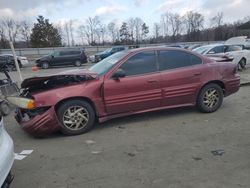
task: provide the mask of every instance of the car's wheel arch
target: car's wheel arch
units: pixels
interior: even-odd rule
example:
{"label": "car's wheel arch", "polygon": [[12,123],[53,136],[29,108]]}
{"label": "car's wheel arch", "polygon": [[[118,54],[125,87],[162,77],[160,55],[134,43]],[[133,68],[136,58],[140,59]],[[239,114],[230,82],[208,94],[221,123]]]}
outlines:
{"label": "car's wheel arch", "polygon": [[71,97],[65,98],[59,101],[55,104],[55,111],[57,112],[58,109],[61,105],[62,104],[70,100],[82,100],[87,102],[93,107],[95,114],[95,116],[98,116],[98,112],[95,104],[90,98],[86,97],[82,97],[78,96],[80,97],[76,96],[78,97]]}
{"label": "car's wheel arch", "polygon": [[219,85],[222,89],[223,90],[223,94],[225,94],[225,85],[223,81],[219,80],[211,80],[213,81],[209,81],[203,84],[199,89],[197,93],[196,98],[197,99],[200,93],[204,87],[212,83],[215,84]]}

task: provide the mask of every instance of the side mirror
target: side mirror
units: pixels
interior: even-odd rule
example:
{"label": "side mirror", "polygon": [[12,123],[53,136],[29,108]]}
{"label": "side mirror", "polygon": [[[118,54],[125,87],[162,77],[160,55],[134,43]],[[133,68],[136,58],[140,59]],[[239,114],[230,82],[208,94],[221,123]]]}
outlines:
{"label": "side mirror", "polygon": [[113,74],[112,78],[117,79],[125,77],[126,75],[125,71],[121,69],[119,69]]}

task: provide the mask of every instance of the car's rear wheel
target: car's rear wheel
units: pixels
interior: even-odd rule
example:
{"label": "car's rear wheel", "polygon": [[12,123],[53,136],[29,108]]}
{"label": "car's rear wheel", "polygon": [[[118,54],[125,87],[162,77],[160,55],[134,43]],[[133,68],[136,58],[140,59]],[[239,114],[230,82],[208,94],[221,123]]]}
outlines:
{"label": "car's rear wheel", "polygon": [[82,134],[87,132],[94,126],[95,118],[95,113],[93,107],[87,102],[83,100],[73,99],[75,100],[69,100],[60,105],[57,111],[58,118],[60,122],[61,126],[61,130],[64,134],[69,135],[77,135]]}
{"label": "car's rear wheel", "polygon": [[[239,65],[241,69],[245,69],[246,65],[246,59],[244,58],[242,58],[239,63]],[[238,66],[238,68],[239,68],[239,67]]]}
{"label": "car's rear wheel", "polygon": [[222,104],[223,100],[223,92],[222,88],[219,85],[212,83],[205,85],[201,90],[198,96],[197,102],[197,106],[200,111],[206,113],[210,113],[215,111],[219,109]]}
{"label": "car's rear wheel", "polygon": [[47,62],[42,62],[42,66],[41,64],[42,69],[48,69],[49,67],[49,63]]}
{"label": "car's rear wheel", "polygon": [[81,66],[81,62],[82,61],[78,60],[75,62],[75,66],[80,67]]}

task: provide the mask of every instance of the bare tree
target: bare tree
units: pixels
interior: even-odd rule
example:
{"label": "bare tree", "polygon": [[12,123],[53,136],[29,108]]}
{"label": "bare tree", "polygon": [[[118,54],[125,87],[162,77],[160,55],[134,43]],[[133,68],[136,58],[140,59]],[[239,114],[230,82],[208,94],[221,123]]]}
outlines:
{"label": "bare tree", "polygon": [[81,40],[82,44],[83,46],[84,44],[84,40],[86,35],[85,34],[84,29],[85,29],[83,25],[80,25],[77,30],[77,33]]}
{"label": "bare tree", "polygon": [[220,27],[223,23],[223,19],[224,15],[223,12],[218,12],[216,16],[212,17],[210,20],[210,27],[216,26],[214,27]]}
{"label": "bare tree", "polygon": [[110,22],[107,27],[107,28],[112,40],[112,43],[115,43],[116,37],[116,24],[114,22]]}
{"label": "bare tree", "polygon": [[160,36],[160,24],[158,23],[154,23],[154,35],[156,39]]}
{"label": "bare tree", "polygon": [[140,18],[136,17],[135,20],[135,33],[136,43],[138,44],[141,39],[141,34],[143,22],[144,21]]}
{"label": "bare tree", "polygon": [[196,32],[202,29],[203,28],[204,20],[204,16],[201,14],[197,12],[190,11],[186,13],[186,21],[185,19],[187,26],[187,31],[188,33],[195,32]]}
{"label": "bare tree", "polygon": [[69,20],[69,31],[71,39],[71,45],[74,46],[75,44],[74,40],[74,36],[73,32],[74,32],[73,26],[74,22],[73,20]]}
{"label": "bare tree", "polygon": [[168,34],[168,32],[169,28],[168,30],[169,26],[168,28],[169,18],[169,13],[167,12],[161,15],[161,32],[163,37],[166,37]]}
{"label": "bare tree", "polygon": [[100,29],[102,41],[102,45],[104,45],[105,41],[105,36],[107,32],[107,26],[104,24],[100,24]]}
{"label": "bare tree", "polygon": [[135,28],[136,22],[134,18],[129,18],[128,22],[126,23],[128,23],[128,27],[131,39],[134,44],[135,32]]}
{"label": "bare tree", "polygon": [[29,46],[30,41],[31,29],[31,24],[32,26],[31,22],[27,21],[28,20],[24,20],[20,22],[20,33],[21,39],[25,41],[27,46]]}
{"label": "bare tree", "polygon": [[97,33],[98,28],[100,23],[99,17],[97,16],[93,17],[95,18],[90,17],[86,20],[86,24],[85,29],[87,32],[89,36],[90,34],[91,43],[92,45],[95,41],[95,37]]}
{"label": "bare tree", "polygon": [[66,34],[67,42],[67,46],[70,46],[70,29],[69,24],[70,23],[66,22],[64,24],[64,29]]}
{"label": "bare tree", "polygon": [[176,14],[172,13],[168,13],[168,24],[171,30],[172,34],[172,36],[174,39],[175,41],[176,34],[177,36],[180,32],[182,24],[183,23],[182,18],[179,14],[175,13]]}
{"label": "bare tree", "polygon": [[17,36],[19,31],[20,25],[18,22],[11,18],[4,18],[2,22],[3,22],[3,24],[5,27],[8,34],[8,38],[10,42],[11,40],[13,43],[14,44],[15,44]]}
{"label": "bare tree", "polygon": [[7,48],[7,40],[5,34],[5,29],[3,28],[5,28],[3,23],[1,21],[0,23],[0,48]]}

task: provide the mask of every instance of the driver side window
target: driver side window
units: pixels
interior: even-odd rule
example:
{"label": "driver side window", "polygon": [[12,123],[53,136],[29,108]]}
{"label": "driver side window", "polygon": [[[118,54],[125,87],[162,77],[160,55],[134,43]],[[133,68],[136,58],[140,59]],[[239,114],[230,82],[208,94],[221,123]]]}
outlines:
{"label": "driver side window", "polygon": [[150,51],[148,52],[141,52],[131,57],[124,63],[120,66],[120,69],[124,70],[127,77],[128,76],[140,75],[155,72],[157,71],[156,60],[155,52],[154,51]]}

